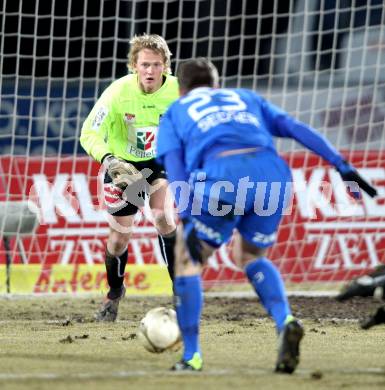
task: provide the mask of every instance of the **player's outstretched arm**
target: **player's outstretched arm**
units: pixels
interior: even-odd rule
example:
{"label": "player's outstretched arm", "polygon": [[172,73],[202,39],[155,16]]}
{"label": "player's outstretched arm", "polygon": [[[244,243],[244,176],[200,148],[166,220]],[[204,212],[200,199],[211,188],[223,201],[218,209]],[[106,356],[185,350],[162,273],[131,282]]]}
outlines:
{"label": "player's outstretched arm", "polygon": [[349,164],[327,139],[321,133],[292,117],[283,111],[264,101],[263,108],[264,114],[268,117],[272,124],[271,131],[273,135],[280,137],[290,138],[294,139],[305,147],[323,158],[336,168],[339,173],[354,197],[359,198],[359,193],[353,190],[351,183],[357,183],[358,187],[365,191],[369,196],[374,197],[377,195],[377,190],[363,178],[353,166]]}

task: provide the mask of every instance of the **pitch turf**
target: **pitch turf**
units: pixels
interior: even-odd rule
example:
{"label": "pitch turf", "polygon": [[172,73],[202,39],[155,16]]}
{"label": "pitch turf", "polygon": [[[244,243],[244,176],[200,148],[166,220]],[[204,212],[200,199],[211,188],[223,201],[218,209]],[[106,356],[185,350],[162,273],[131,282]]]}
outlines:
{"label": "pitch turf", "polygon": [[272,322],[266,317],[258,302],[252,299],[208,298],[205,305],[202,326],[202,343],[205,367],[201,373],[172,373],[167,369],[180,357],[179,353],[152,354],[144,350],[135,338],[135,332],[139,320],[149,308],[164,305],[172,305],[169,298],[127,298],[122,302],[120,320],[114,324],[95,323],[92,318],[101,298],[32,298],[0,299],[0,389],[7,389],[171,389],[287,389],[385,389],[385,365],[383,352],[385,344],[385,326],[366,331],[359,330],[357,321],[379,304],[369,299],[356,299],[348,303],[339,303],[327,298],[291,298],[294,313],[303,319],[306,329],[299,369],[292,376],[273,374],[276,355],[276,336]]}

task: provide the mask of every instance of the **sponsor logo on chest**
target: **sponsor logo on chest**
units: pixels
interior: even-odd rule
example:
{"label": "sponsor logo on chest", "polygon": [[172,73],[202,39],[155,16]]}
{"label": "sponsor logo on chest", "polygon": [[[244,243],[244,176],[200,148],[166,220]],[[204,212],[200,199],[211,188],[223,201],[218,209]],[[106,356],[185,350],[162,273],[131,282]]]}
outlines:
{"label": "sponsor logo on chest", "polygon": [[127,124],[131,124],[135,123],[136,117],[135,119],[135,114],[125,113],[123,118],[125,123]]}
{"label": "sponsor logo on chest", "polygon": [[143,129],[145,130],[137,130],[136,135],[137,133],[136,141],[136,145],[139,150],[141,150],[145,151],[153,148],[153,143],[155,139],[155,132],[152,130]]}
{"label": "sponsor logo on chest", "polygon": [[136,128],[132,127],[132,131],[130,133],[127,152],[139,158],[146,158],[155,156],[155,142],[157,131],[158,130],[157,126],[150,126],[146,127],[140,127]]}

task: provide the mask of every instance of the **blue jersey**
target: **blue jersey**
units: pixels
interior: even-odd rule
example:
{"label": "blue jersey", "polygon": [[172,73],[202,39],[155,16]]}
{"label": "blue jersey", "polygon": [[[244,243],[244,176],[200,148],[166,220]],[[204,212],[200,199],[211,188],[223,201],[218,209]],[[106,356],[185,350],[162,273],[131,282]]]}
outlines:
{"label": "blue jersey", "polygon": [[[182,195],[182,191],[174,190],[180,216],[192,218],[198,237],[213,246],[217,246],[228,240],[235,227],[248,242],[260,247],[270,246],[275,240],[277,229],[291,192],[291,175],[287,164],[277,155],[273,142],[273,136],[293,138],[334,165],[342,161],[342,157],[324,137],[311,128],[293,118],[252,91],[241,89],[214,89],[205,87],[194,89],[171,105],[161,120],[157,141],[157,153],[159,162],[165,165],[170,183],[189,183],[189,192]],[[218,158],[219,152],[241,148],[254,148],[254,152],[234,155],[229,154],[224,158]],[[218,214],[225,206],[227,214]],[[204,172],[204,183],[198,176]],[[196,203],[199,206],[195,209],[195,199],[202,200]],[[250,180],[246,186],[244,179]]]}
{"label": "blue jersey", "polygon": [[191,172],[198,168],[204,156],[219,145],[228,145],[228,148],[251,147],[260,147],[266,149],[275,150],[272,136],[293,138],[334,165],[338,164],[343,158],[324,137],[309,127],[291,117],[285,112],[267,101],[253,91],[242,89],[216,89],[203,87],[194,89],[171,105],[161,120],[157,144],[157,153],[159,162],[163,163],[164,156],[169,152],[179,149],[184,152],[184,167],[187,172]]}

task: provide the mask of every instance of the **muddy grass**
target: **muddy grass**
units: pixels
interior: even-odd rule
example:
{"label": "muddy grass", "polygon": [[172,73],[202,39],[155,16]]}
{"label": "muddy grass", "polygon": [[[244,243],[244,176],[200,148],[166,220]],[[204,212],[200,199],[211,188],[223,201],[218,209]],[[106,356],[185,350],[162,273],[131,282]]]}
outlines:
{"label": "muddy grass", "polygon": [[94,322],[93,315],[100,305],[101,297],[91,298],[32,298],[0,299],[0,319],[2,326],[0,336],[0,388],[15,389],[191,389],[203,388],[207,390],[230,389],[337,389],[385,389],[385,364],[383,358],[385,343],[385,326],[366,331],[360,330],[358,323],[379,305],[374,300],[359,298],[341,304],[330,298],[309,298],[291,297],[293,312],[305,322],[306,334],[302,346],[301,364],[295,374],[291,376],[273,374],[276,352],[276,336],[273,324],[255,299],[247,298],[206,298],[202,322],[202,347],[205,365],[203,372],[198,374],[175,374],[167,370],[180,357],[180,353],[151,354],[144,350],[135,337],[136,328],[141,317],[151,308],[162,305],[171,306],[171,298],[126,298],[121,305],[119,321],[114,324],[102,324]]}

